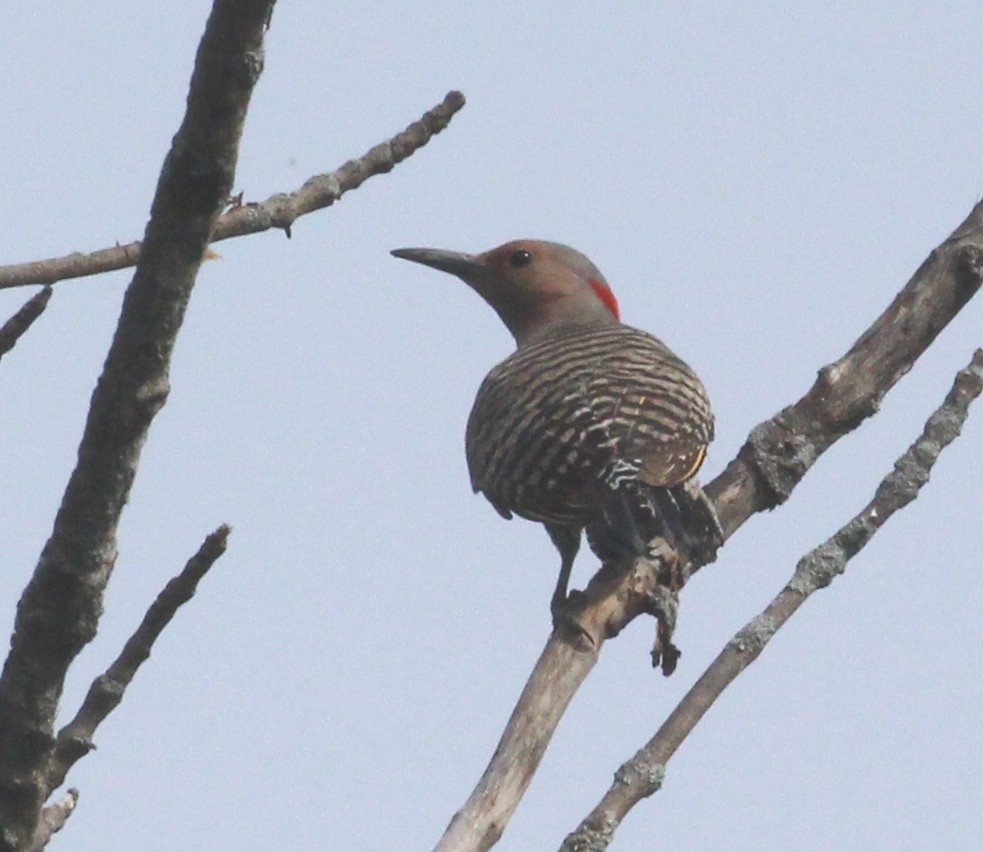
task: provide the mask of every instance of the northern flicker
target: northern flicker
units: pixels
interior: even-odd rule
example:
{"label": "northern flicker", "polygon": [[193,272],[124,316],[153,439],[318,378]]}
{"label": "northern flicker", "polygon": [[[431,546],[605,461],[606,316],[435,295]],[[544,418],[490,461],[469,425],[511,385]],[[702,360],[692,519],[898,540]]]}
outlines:
{"label": "northern flicker", "polygon": [[397,249],[392,254],[460,277],[496,311],[515,339],[517,350],[489,372],[478,392],[467,424],[466,451],[473,490],[483,493],[502,517],[519,516],[543,523],[561,556],[561,569],[552,601],[554,615],[565,604],[571,568],[585,529],[591,549],[604,561],[645,554],[648,542],[659,535],[685,560],[712,561],[721,538],[715,514],[693,478],[702,463],[713,434],[713,417],[704,387],[692,370],[655,336],[621,323],[617,300],[602,274],[589,259],[572,248],[549,241],[517,240],[477,255],[424,248]]}

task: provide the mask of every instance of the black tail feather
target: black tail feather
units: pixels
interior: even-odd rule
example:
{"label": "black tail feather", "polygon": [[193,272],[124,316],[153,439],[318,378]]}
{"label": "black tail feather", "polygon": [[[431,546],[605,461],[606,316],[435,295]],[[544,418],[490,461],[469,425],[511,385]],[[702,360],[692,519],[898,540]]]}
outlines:
{"label": "black tail feather", "polygon": [[627,482],[617,489],[606,508],[587,528],[588,543],[596,555],[605,562],[646,554],[651,539],[662,537],[687,562],[702,564],[714,561],[722,539],[720,526],[712,505],[694,478],[687,482],[670,488],[649,486],[637,481]]}

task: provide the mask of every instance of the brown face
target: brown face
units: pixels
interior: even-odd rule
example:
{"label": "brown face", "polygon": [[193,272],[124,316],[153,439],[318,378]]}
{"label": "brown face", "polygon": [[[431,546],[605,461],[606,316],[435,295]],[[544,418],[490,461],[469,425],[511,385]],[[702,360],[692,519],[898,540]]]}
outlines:
{"label": "brown face", "polygon": [[[515,240],[476,256],[497,273],[500,283],[507,283],[513,298],[524,303],[545,306],[556,300],[565,299],[582,300],[585,307],[598,299],[617,320],[621,318],[616,298],[601,274],[587,258],[569,247],[554,243],[531,240]],[[490,300],[491,294],[482,294]]]}
{"label": "brown face", "polygon": [[528,239],[510,242],[477,256],[486,267],[487,273],[469,281],[473,288],[494,307],[514,334],[527,326],[539,324],[550,311],[553,302],[570,296],[577,288],[577,282],[556,264],[543,244]]}

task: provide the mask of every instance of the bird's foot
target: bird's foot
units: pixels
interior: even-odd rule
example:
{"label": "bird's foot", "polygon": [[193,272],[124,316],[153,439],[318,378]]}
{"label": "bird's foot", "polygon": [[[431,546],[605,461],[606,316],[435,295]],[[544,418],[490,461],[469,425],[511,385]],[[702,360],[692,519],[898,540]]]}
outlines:
{"label": "bird's foot", "polygon": [[586,600],[585,594],[581,590],[572,589],[566,594],[555,594],[551,600],[550,609],[554,627],[574,621],[579,621],[579,616]]}
{"label": "bird's foot", "polygon": [[661,621],[657,627],[655,639],[651,653],[652,667],[660,669],[664,676],[668,677],[675,671],[681,652],[671,639],[663,635],[664,627]]}
{"label": "bird's foot", "polygon": [[681,652],[673,641],[678,613],[678,595],[666,588],[660,585],[648,595],[647,610],[656,618],[656,631],[651,655],[653,668],[661,668],[664,677],[671,675],[676,668]]}
{"label": "bird's foot", "polygon": [[586,600],[585,594],[578,590],[570,590],[569,594],[553,598],[550,607],[554,631],[564,636],[579,649],[589,651],[594,648],[595,640],[585,626],[581,617]]}

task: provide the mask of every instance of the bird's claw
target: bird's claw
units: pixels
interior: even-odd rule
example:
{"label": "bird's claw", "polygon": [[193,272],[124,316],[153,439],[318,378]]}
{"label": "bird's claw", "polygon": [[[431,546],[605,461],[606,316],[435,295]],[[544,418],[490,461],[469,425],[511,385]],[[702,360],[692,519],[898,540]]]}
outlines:
{"label": "bird's claw", "polygon": [[585,626],[581,618],[581,614],[586,597],[582,591],[572,589],[567,596],[551,600],[551,613],[554,632],[564,635],[573,644],[578,648],[585,651],[591,651],[596,644],[594,638]]}

